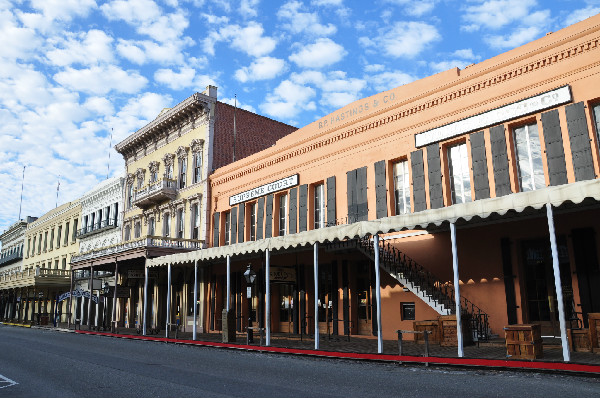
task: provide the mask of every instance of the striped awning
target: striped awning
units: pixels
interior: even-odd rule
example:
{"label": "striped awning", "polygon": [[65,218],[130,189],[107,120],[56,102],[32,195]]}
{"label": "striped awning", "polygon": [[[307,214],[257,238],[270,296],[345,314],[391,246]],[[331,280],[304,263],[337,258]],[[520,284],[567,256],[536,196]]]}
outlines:
{"label": "striped awning", "polygon": [[527,192],[523,192],[435,209],[344,225],[340,225],[259,240],[158,257],[147,261],[147,267],[164,266],[168,264],[179,264],[208,261],[232,256],[263,252],[267,250],[280,250],[339,240],[350,239],[371,235],[417,229],[427,229],[447,223],[454,223],[460,220],[467,222],[475,218],[486,219],[493,215],[503,216],[510,211],[520,213],[528,209],[539,210],[549,203],[556,208],[568,201],[578,205],[587,199],[600,201],[600,180],[589,180]]}

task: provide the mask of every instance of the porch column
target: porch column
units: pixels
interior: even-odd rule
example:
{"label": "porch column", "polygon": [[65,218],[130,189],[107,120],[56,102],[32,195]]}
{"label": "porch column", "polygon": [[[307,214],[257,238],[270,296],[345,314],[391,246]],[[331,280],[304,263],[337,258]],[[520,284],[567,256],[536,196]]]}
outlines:
{"label": "porch column", "polygon": [[193,303],[193,333],[192,340],[196,340],[197,336],[197,323],[198,291],[198,260],[196,259],[194,263],[194,291],[193,296],[194,294]]}
{"label": "porch column", "polygon": [[170,309],[171,299],[171,263],[169,263],[168,266],[168,278],[167,291],[166,322],[166,327],[165,338],[169,338],[170,313],[171,307]]}
{"label": "porch column", "polygon": [[205,266],[200,269],[200,274],[199,299],[200,303],[199,304],[199,313],[200,333],[204,333],[205,311],[205,303],[206,305],[205,296]]}
{"label": "porch column", "polygon": [[72,309],[72,301],[73,281],[73,272],[74,272],[71,268],[70,273],[70,284],[69,297],[68,306],[67,319],[68,327],[69,329],[71,325]]}
{"label": "porch column", "polygon": [[227,255],[226,258],[226,310],[229,314],[230,307],[231,285],[231,260],[230,255]]}
{"label": "porch column", "polygon": [[459,279],[458,262],[456,240],[456,228],[454,223],[450,223],[450,226],[452,249],[453,269],[454,279],[455,307],[457,326],[458,357],[463,357],[464,355],[462,330],[461,309],[460,296]]}
{"label": "porch column", "polygon": [[548,202],[546,206],[551,248],[553,263],[554,279],[557,296],[562,347],[563,351],[563,359],[566,363],[570,361],[570,354],[567,341],[565,317],[562,288],[556,239],[553,217],[552,205]]}
{"label": "porch column", "polygon": [[147,334],[147,312],[148,280],[148,272],[149,274],[148,268],[145,263],[144,268],[145,272],[144,281],[143,303],[143,335],[146,336]]}
{"label": "porch column", "polygon": [[90,269],[89,287],[90,297],[88,303],[87,322],[88,330],[90,330],[91,326],[91,312],[92,302],[93,282],[93,264],[92,266],[91,264]]}
{"label": "porch column", "polygon": [[319,330],[318,313],[319,309],[318,300],[319,295],[318,282],[318,242],[314,242],[314,246],[314,291],[314,346],[315,350],[319,350]]}
{"label": "porch column", "polygon": [[379,236],[374,234],[373,239],[375,262],[375,285],[376,289],[377,323],[378,352],[379,354],[383,353],[382,327],[381,322],[381,303],[380,280],[380,269],[379,262],[380,264],[379,251]]}
{"label": "porch column", "polygon": [[115,325],[116,319],[117,301],[118,271],[118,261],[115,260],[115,265],[114,284],[113,301],[112,316],[112,320],[111,331],[114,326],[114,330],[116,333],[116,323]]}
{"label": "porch column", "polygon": [[265,327],[266,331],[265,336],[265,342],[266,346],[270,346],[271,334],[271,328],[270,324],[271,319],[270,290],[270,253],[269,249],[265,249],[265,281],[266,285],[265,294]]}

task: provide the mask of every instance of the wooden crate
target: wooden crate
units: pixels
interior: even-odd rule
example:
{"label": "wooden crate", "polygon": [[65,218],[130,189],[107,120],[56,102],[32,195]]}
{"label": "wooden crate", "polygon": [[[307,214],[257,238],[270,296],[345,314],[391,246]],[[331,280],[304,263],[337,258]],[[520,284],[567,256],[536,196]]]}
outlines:
{"label": "wooden crate", "polygon": [[[440,344],[440,339],[439,320],[427,320],[425,321],[416,321],[412,324],[415,331],[422,332],[427,331],[431,332],[429,335],[429,343],[433,343]],[[424,342],[424,335],[421,333],[415,333],[415,342],[423,344]]]}
{"label": "wooden crate", "polygon": [[[440,346],[449,346],[456,347],[458,346],[457,331],[457,326],[456,315],[443,315],[438,318],[440,338]],[[469,319],[465,317],[461,318],[462,324],[463,345],[469,345],[473,343]]]}
{"label": "wooden crate", "polygon": [[590,334],[588,329],[567,329],[567,334],[569,346],[570,351],[581,352],[592,352],[590,341]]}
{"label": "wooden crate", "polygon": [[600,352],[600,313],[588,313],[589,327],[589,333],[590,347],[592,352],[596,353]]}
{"label": "wooden crate", "polygon": [[504,328],[507,352],[507,356],[516,359],[536,359],[543,358],[543,354],[541,332],[541,326],[538,324],[522,324],[518,325],[509,325]]}

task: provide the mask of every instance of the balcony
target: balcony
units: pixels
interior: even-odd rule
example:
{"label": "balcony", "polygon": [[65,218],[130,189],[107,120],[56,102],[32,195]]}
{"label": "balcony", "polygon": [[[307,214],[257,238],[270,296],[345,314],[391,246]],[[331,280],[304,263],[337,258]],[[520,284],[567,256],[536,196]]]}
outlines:
{"label": "balcony", "polygon": [[175,199],[177,195],[177,180],[164,178],[163,179],[150,183],[134,192],[133,204],[143,209],[145,209],[149,207],[166,201]]}
{"label": "balcony", "polygon": [[8,272],[0,275],[0,287],[4,289],[9,288],[13,288],[33,286],[68,286],[70,279],[70,270],[42,268],[36,267],[38,268],[12,272]]}
{"label": "balcony", "polygon": [[117,218],[110,218],[112,219],[107,219],[84,227],[78,230],[76,237],[81,238],[91,236],[106,230],[113,229],[118,226],[118,222]]}
{"label": "balcony", "polygon": [[0,266],[3,266],[17,261],[22,260],[23,256],[20,250],[18,250],[4,257],[0,258]]}

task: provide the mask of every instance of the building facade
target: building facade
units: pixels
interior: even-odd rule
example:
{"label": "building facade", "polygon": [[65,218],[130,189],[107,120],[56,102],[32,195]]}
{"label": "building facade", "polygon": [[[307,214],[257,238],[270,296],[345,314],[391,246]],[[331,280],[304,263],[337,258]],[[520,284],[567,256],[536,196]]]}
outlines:
{"label": "building facade", "polygon": [[[459,311],[474,339],[502,333],[504,325],[522,323],[541,323],[544,335],[565,337],[564,327],[587,324],[587,314],[600,310],[598,259],[600,245],[597,222],[600,216],[599,147],[600,100],[599,57],[600,16],[594,17],[462,70],[455,68],[355,102],[279,140],[273,147],[219,168],[210,178],[212,220],[208,250],[153,259],[147,264],[154,269],[188,272],[195,266],[206,272],[203,308],[205,330],[221,330],[222,310],[235,313],[236,328],[242,332],[250,315],[269,331],[297,333],[370,334],[393,340],[396,330],[411,330],[415,321],[433,320]],[[244,273],[250,267],[258,274],[249,305]]]}

